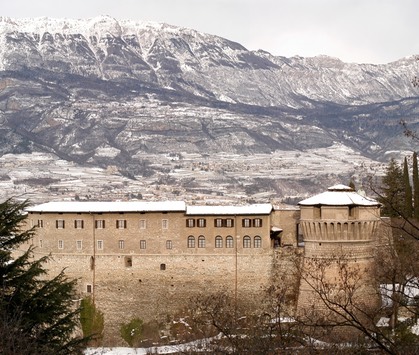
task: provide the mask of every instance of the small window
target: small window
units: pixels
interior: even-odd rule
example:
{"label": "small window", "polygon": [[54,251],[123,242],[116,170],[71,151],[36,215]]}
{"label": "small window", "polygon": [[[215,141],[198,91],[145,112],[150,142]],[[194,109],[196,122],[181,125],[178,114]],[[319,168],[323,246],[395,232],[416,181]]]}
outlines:
{"label": "small window", "polygon": [[141,229],[146,229],[146,221],[145,219],[141,219],[139,223],[140,230]]}
{"label": "small window", "polygon": [[223,227],[223,219],[219,218],[216,218],[214,221],[214,226],[218,228],[221,227]]}
{"label": "small window", "polygon": [[245,219],[242,219],[242,227],[248,228],[251,227],[251,219],[247,218],[243,218]]}
{"label": "small window", "polygon": [[76,246],[77,250],[81,250],[82,248],[82,240],[77,240],[76,242]]}
{"label": "small window", "polygon": [[44,224],[42,219],[38,219],[40,220],[37,220],[37,227],[40,228],[44,228]]}
{"label": "small window", "polygon": [[172,240],[167,240],[166,243],[166,249],[172,249]]}
{"label": "small window", "polygon": [[103,250],[103,240],[97,240],[97,249],[99,250]]}
{"label": "small window", "polygon": [[58,240],[58,249],[64,249],[64,241],[62,240]]}
{"label": "small window", "polygon": [[205,248],[205,237],[201,235],[201,236],[198,237],[198,248]]}
{"label": "small window", "polygon": [[140,249],[146,249],[146,240],[140,240]]}
{"label": "small window", "polygon": [[202,218],[199,218],[197,221],[197,226],[201,228],[207,227],[206,226],[206,219]]}
{"label": "small window", "polygon": [[41,238],[39,241],[39,247],[42,248],[43,246],[43,241]]}
{"label": "small window", "polygon": [[256,218],[254,219],[253,220],[253,226],[256,227],[262,227],[262,219],[260,218]]}
{"label": "small window", "polygon": [[125,267],[132,267],[132,257],[128,256],[127,255],[124,259]]}
{"label": "small window", "polygon": [[126,229],[127,227],[127,221],[123,219],[120,219],[116,221],[116,228],[119,229]]}
{"label": "small window", "polygon": [[228,228],[234,227],[234,219],[228,218],[225,221],[225,226]]}
{"label": "small window", "polygon": [[232,236],[227,236],[226,239],[226,248],[233,248],[234,246],[234,240]]}
{"label": "small window", "polygon": [[191,228],[195,227],[195,220],[192,218],[188,218],[186,221],[186,227]]}
{"label": "small window", "polygon": [[64,229],[65,227],[65,221],[62,219],[58,219],[60,220],[56,220],[56,228],[59,229]]}
{"label": "small window", "polygon": [[118,243],[119,249],[122,249],[120,250],[124,249],[124,240],[119,240]]}
{"label": "small window", "polygon": [[260,236],[255,236],[254,239],[254,248],[261,248],[262,246],[262,240]]}
{"label": "small window", "polygon": [[83,229],[84,227],[84,221],[81,219],[77,219],[74,221],[74,225],[75,229]]}
{"label": "small window", "polygon": [[350,206],[349,209],[349,218],[353,219],[359,217],[357,216],[358,208],[355,206]]}
{"label": "small window", "polygon": [[215,239],[215,248],[222,248],[223,246],[223,238],[220,236],[216,236]]}
{"label": "small window", "polygon": [[319,207],[314,206],[316,207],[313,207],[313,218],[316,219],[321,219],[321,209],[320,205]]}
{"label": "small window", "polygon": [[195,248],[195,237],[191,236],[188,237],[188,242],[187,244],[188,248]]}
{"label": "small window", "polygon": [[95,220],[95,228],[98,229],[104,229],[105,227],[105,220]]}
{"label": "small window", "polygon": [[92,285],[91,284],[87,284],[86,287],[86,292],[88,293],[92,293]]}
{"label": "small window", "polygon": [[168,221],[169,223],[168,219],[162,219],[162,229],[168,229],[168,223],[169,225]]}
{"label": "small window", "polygon": [[251,240],[250,236],[244,236],[243,241],[243,248],[251,248]]}
{"label": "small window", "polygon": [[164,271],[165,269],[166,271],[166,264],[162,263],[161,265],[160,263],[160,270]]}

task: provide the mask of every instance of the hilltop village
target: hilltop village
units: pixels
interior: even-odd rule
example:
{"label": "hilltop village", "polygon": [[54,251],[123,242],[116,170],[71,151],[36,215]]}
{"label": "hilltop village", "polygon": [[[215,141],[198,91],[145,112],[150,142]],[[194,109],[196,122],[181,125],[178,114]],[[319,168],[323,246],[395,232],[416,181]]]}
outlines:
{"label": "hilltop village", "polygon": [[[205,290],[213,292],[220,290],[232,292],[235,297],[254,305],[261,301],[262,289],[275,282],[279,274],[289,274],[282,282],[289,282],[291,289],[297,280],[293,276],[293,258],[313,259],[336,255],[338,251],[354,253],[357,266],[372,263],[380,221],[378,203],[357,193],[347,186],[339,185],[330,188],[324,193],[300,202],[299,207],[281,208],[268,204],[232,205],[228,206],[188,205],[182,201],[145,202],[139,201],[115,202],[69,201],[44,203],[27,209],[29,223],[38,229],[33,241],[36,258],[51,254],[53,258],[48,264],[49,271],[56,274],[64,268],[67,275],[78,280],[79,296],[91,295],[106,317],[105,338],[113,338],[122,320],[138,317],[145,320],[162,319],[182,308],[190,297]],[[310,290],[304,287],[298,298],[302,305],[308,305],[313,298]]]}

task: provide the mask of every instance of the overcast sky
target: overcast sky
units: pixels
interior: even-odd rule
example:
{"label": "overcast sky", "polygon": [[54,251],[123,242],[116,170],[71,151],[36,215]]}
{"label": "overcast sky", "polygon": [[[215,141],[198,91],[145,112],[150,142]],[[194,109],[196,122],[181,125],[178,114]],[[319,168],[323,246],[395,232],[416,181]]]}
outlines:
{"label": "overcast sky", "polygon": [[275,55],[290,56],[298,55],[306,57],[323,54],[339,58],[346,62],[369,63],[387,63],[409,55],[419,54],[419,0],[413,0],[68,0],[0,0],[0,16],[19,17],[90,18],[101,15],[108,15],[118,19],[133,19],[139,21],[163,22],[217,35],[239,43],[252,50],[263,49]]}

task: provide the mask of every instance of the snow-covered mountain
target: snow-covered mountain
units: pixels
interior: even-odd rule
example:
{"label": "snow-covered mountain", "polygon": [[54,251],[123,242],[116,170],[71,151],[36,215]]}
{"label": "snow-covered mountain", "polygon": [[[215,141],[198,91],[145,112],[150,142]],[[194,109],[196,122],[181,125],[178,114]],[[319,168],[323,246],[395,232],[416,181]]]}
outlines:
{"label": "snow-covered mountain", "polygon": [[103,167],[116,166],[127,176],[137,177],[155,173],[157,168],[144,159],[145,155],[178,153],[197,154],[269,154],[279,151],[303,151],[332,147],[338,142],[368,158],[385,161],[386,152],[417,149],[412,141],[404,136],[400,121],[404,121],[413,129],[417,128],[419,104],[418,89],[412,85],[412,80],[419,72],[419,61],[413,56],[383,65],[344,63],[338,59],[325,56],[310,58],[274,56],[264,51],[249,51],[240,44],[212,35],[164,24],[121,21],[104,16],[88,20],[54,19],[47,18],[27,19],[0,18],[0,107],[1,153],[41,151],[52,152],[69,161]]}

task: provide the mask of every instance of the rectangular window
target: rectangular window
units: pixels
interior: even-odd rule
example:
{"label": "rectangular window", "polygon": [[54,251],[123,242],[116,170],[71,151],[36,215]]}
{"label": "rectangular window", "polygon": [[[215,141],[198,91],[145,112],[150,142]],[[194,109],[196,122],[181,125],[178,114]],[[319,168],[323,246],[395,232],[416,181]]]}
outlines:
{"label": "rectangular window", "polygon": [[64,247],[64,241],[62,240],[58,240],[58,249],[63,249]]}
{"label": "rectangular window", "polygon": [[122,249],[120,250],[124,249],[124,240],[119,240],[118,243],[119,249]]}
{"label": "rectangular window", "polygon": [[98,229],[104,229],[105,227],[105,220],[95,220],[95,228]]}
{"label": "rectangular window", "polygon": [[83,249],[82,248],[82,240],[77,240],[76,243],[76,248],[79,250]]}
{"label": "rectangular window", "polygon": [[225,221],[225,226],[229,228],[234,227],[234,219],[228,218]]}
{"label": "rectangular window", "polygon": [[223,219],[219,218],[216,218],[214,221],[214,226],[217,227],[223,227]]}
{"label": "rectangular window", "polygon": [[195,227],[195,220],[191,218],[188,218],[186,221],[186,227],[191,228]]}
{"label": "rectangular window", "polygon": [[358,218],[358,208],[356,207],[350,206],[349,209],[349,218],[354,219],[354,218]]}
{"label": "rectangular window", "polygon": [[169,223],[168,219],[162,219],[162,229],[168,229],[168,223],[169,225],[168,221]]}
{"label": "rectangular window", "polygon": [[253,220],[253,226],[256,227],[262,227],[262,219],[260,218],[256,218],[254,219]]}
{"label": "rectangular window", "polygon": [[141,229],[146,229],[146,221],[145,219],[141,219],[139,223],[140,230]]}
{"label": "rectangular window", "polygon": [[59,229],[64,229],[65,227],[65,221],[62,219],[58,219],[60,220],[56,220],[56,228]]}
{"label": "rectangular window", "polygon": [[84,227],[84,221],[81,219],[77,219],[74,221],[74,225],[75,229],[83,229]]}
{"label": "rectangular window", "polygon": [[140,240],[140,249],[146,249],[146,240]]}
{"label": "rectangular window", "polygon": [[97,250],[103,250],[103,240],[97,240]]}
{"label": "rectangular window", "polygon": [[248,228],[251,227],[251,220],[249,218],[245,218],[243,219],[242,220],[242,227]]}
{"label": "rectangular window", "polygon": [[88,293],[92,293],[92,285],[91,284],[87,284],[86,287],[86,292]]}
{"label": "rectangular window", "polygon": [[123,219],[120,219],[116,221],[116,228],[119,229],[126,229],[127,225],[127,221]]}
{"label": "rectangular window", "polygon": [[197,226],[201,228],[207,227],[206,226],[206,219],[202,218],[199,218],[197,221]]}
{"label": "rectangular window", "polygon": [[166,243],[166,249],[172,249],[172,240],[167,240]]}
{"label": "rectangular window", "polygon": [[43,246],[43,241],[41,238],[39,241],[39,247],[42,248]]}
{"label": "rectangular window", "polygon": [[37,227],[39,228],[43,228],[44,226],[43,221],[44,220],[41,219],[37,220]]}

